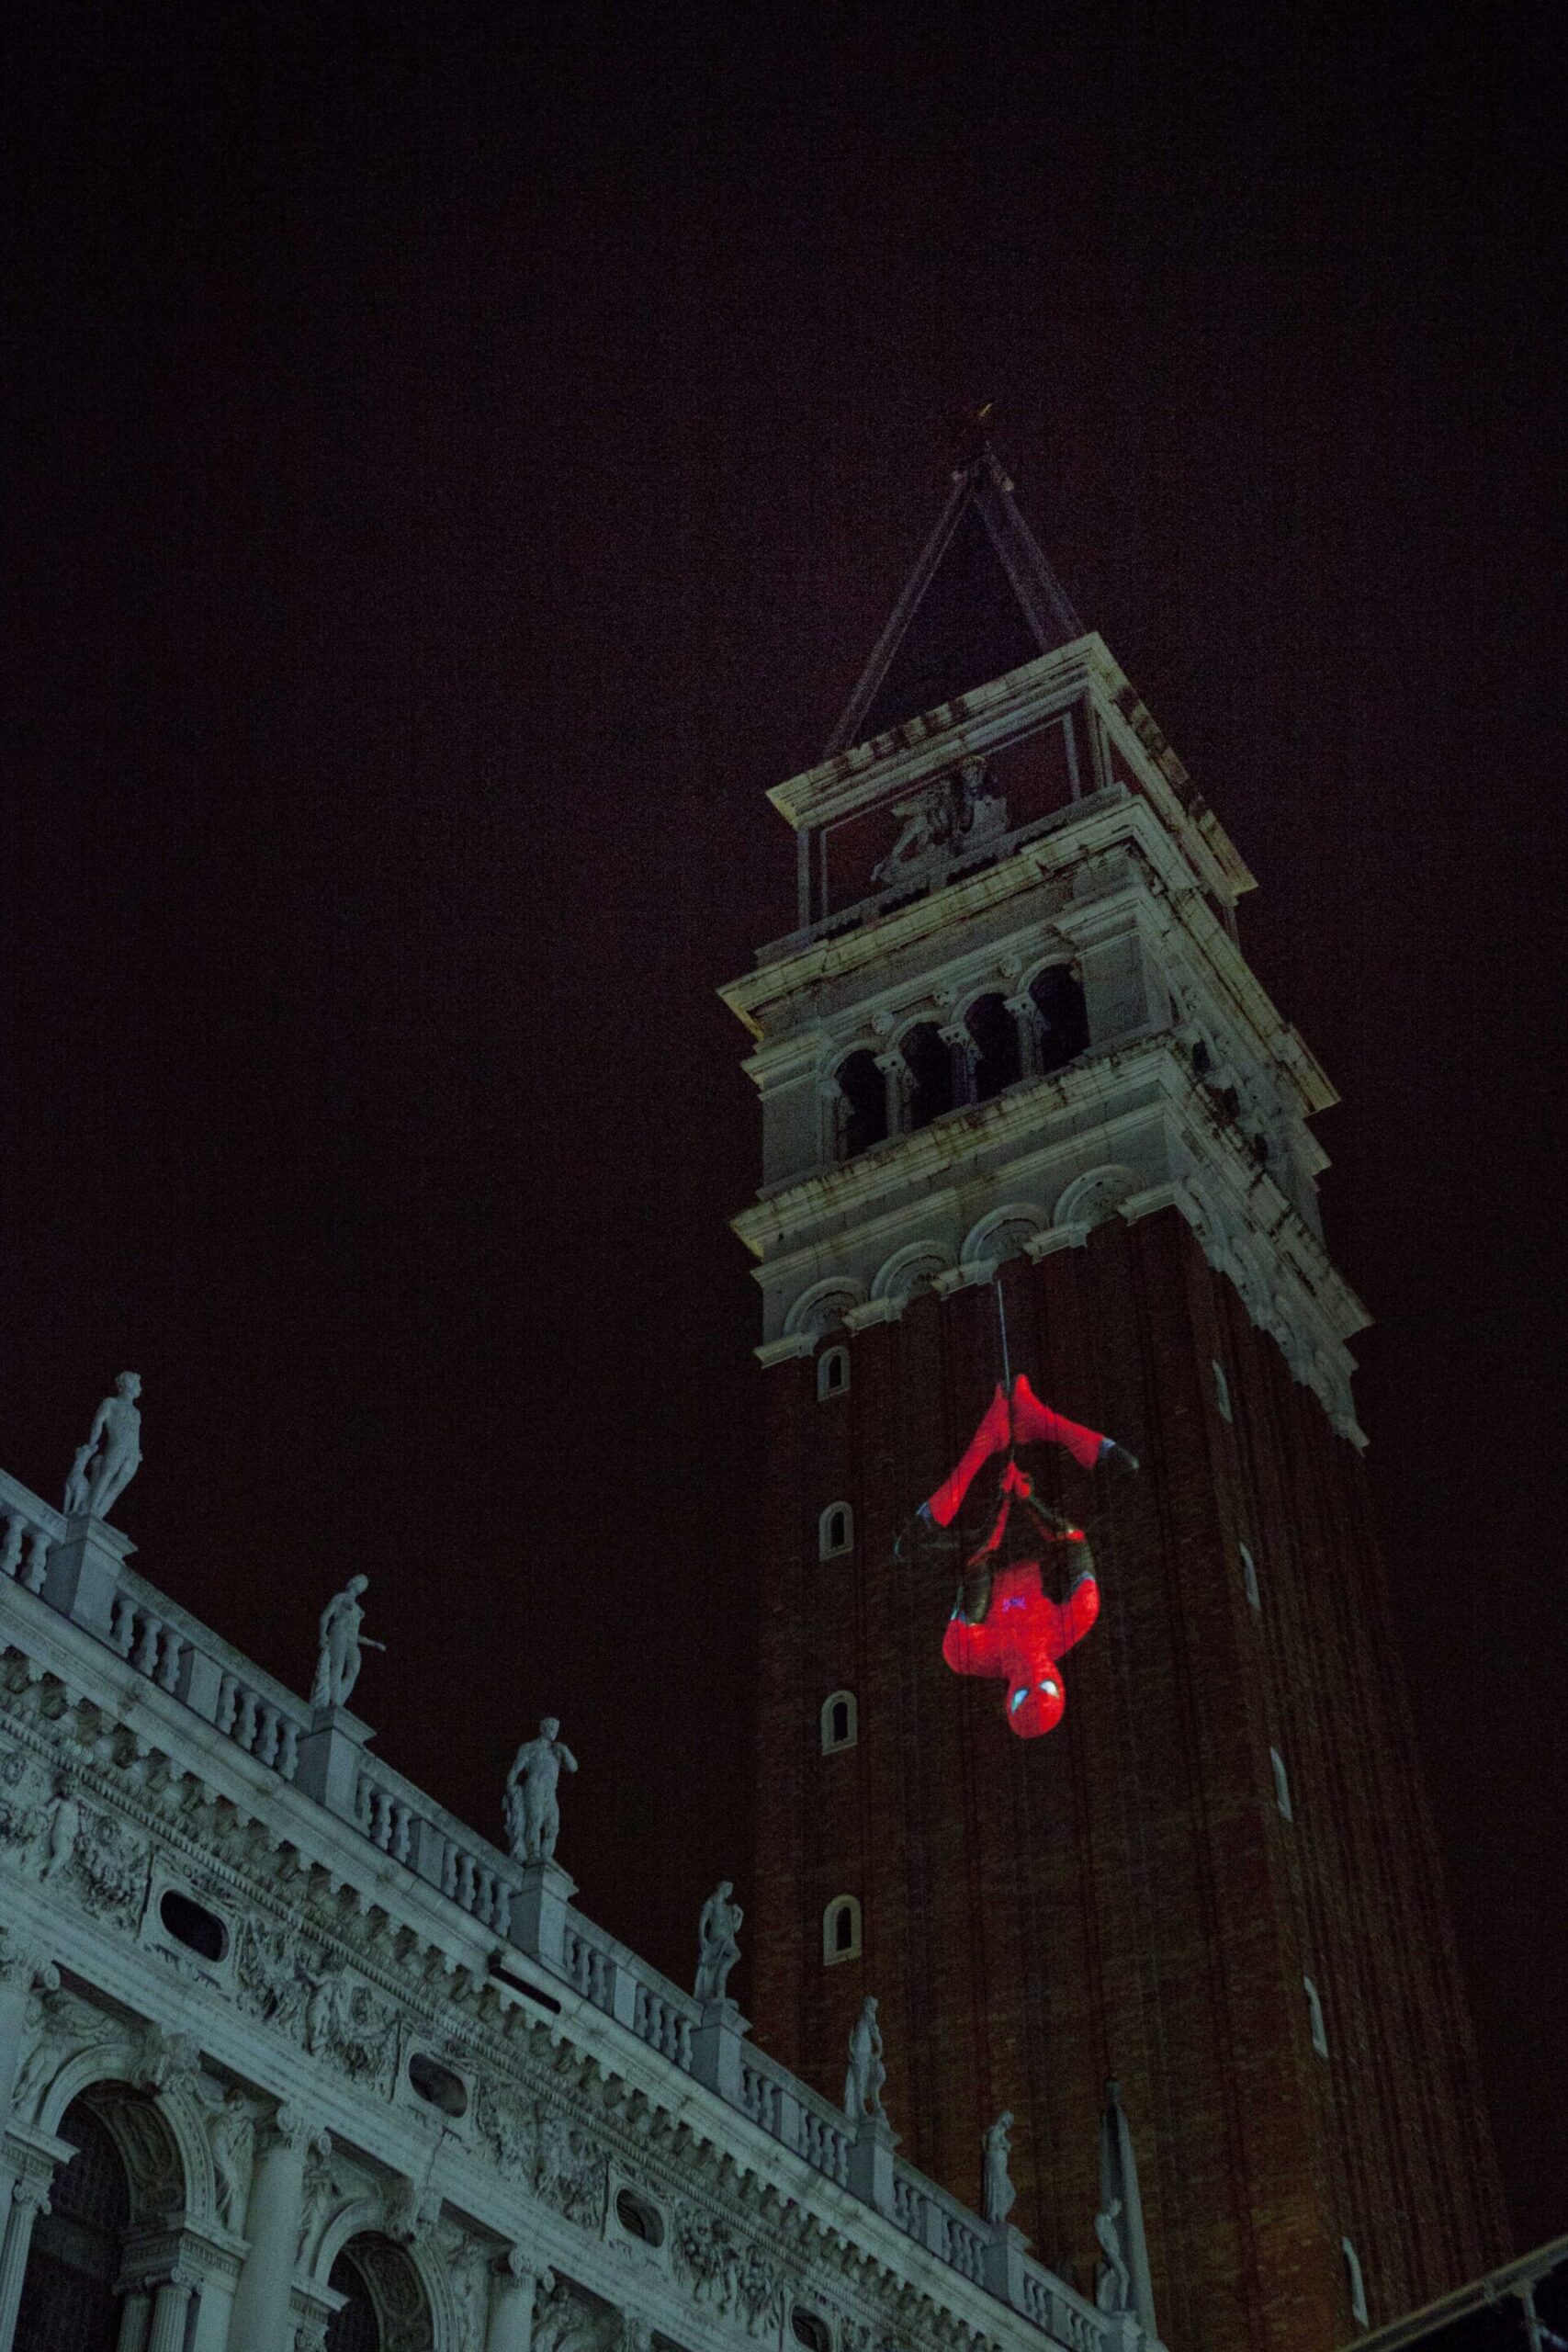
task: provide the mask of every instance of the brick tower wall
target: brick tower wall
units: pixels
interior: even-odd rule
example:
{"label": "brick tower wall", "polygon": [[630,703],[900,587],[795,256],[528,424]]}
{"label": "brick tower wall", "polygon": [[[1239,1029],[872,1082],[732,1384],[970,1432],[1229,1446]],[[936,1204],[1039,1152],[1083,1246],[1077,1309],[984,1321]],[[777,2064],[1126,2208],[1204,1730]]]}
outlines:
{"label": "brick tower wall", "polygon": [[[1020,1742],[1003,1722],[1000,1683],[953,1678],[939,1656],[954,1577],[947,1559],[894,1560],[893,1538],[964,1443],[999,1371],[996,1300],[988,1288],[923,1299],[852,1340],[851,1388],[819,1404],[809,1362],[768,1370],[769,1471],[762,1578],[754,2005],[758,2040],[831,2096],[841,2091],[848,2026],[866,1991],[878,1995],[888,2055],[887,2109],[913,2160],[970,2202],[978,2197],[981,2132],[1003,2107],[1015,2111],[1016,2220],[1052,2266],[1092,2283],[1096,2126],[1107,2075],[1117,2076],[1135,2133],[1160,2329],[1175,2352],[1327,2352],[1354,2335],[1340,2236],[1357,2245],[1375,2324],[1481,2272],[1506,2251],[1503,2211],[1360,1461],[1208,1264],[1181,1217],[1170,1212],[1097,1228],[1085,1247],[1004,1269],[1012,1360],[1059,1408],[1113,1433],[1143,1458],[1139,1478],[1085,1473],[1037,1449],[1038,1482],[1089,1524],[1104,1593],[1101,1623],[1066,1661],[1066,1718],[1046,1739]],[[863,1958],[823,1965],[822,1911],[846,1892],[863,1905]],[[820,1702],[840,1686],[858,1698],[859,1744],[821,1755]],[[854,1555],[818,1561],[818,1515],[840,1498],[855,1511]],[[1303,1976],[1320,1990],[1329,2056],[1313,2050]],[[1269,1747],[1285,1760],[1293,1819],[1280,1812]],[[1248,1604],[1238,1547],[1255,1555],[1262,1608]],[[1213,1362],[1226,1373],[1233,1419],[1221,1415]],[[964,1530],[993,1492],[982,1477]]]}

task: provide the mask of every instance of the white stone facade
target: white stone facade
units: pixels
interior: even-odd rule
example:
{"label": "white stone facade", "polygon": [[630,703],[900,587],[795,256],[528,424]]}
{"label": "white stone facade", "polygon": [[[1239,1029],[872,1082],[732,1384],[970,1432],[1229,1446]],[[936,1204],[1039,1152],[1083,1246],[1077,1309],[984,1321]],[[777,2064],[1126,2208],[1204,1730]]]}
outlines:
{"label": "white stone facade", "polygon": [[[1337,1098],[1314,1056],[1270,1002],[1236,946],[1233,907],[1253,880],[1098,637],[1090,635],[779,787],[771,797],[808,844],[830,828],[1055,727],[1068,729],[1076,797],[1047,815],[922,874],[919,889],[873,894],[761,951],[755,970],[721,991],[757,1041],[747,1066],[762,1096],[764,1181],[756,1204],[734,1221],[754,1256],[765,1302],[762,1362],[812,1351],[826,1330],[895,1317],[914,1292],[987,1280],[1002,1259],[1074,1245],[1111,1214],[1132,1219],[1174,1204],[1344,1435],[1358,1443],[1348,1341],[1368,1317],[1324,1250],[1314,1189],[1326,1159],[1306,1123]],[[917,1130],[899,1111],[908,1080],[900,1048],[916,1027],[960,1042],[975,1000],[998,996],[1027,1033],[1032,984],[1056,966],[1073,975],[1087,1020],[1086,1049],[1043,1075],[1024,1034],[1020,1078],[987,1101],[963,1102]],[[837,1074],[853,1054],[871,1054],[887,1077],[889,1134],[847,1157]],[[802,910],[811,905],[808,852],[802,860]]]}
{"label": "white stone facade", "polygon": [[[39,2217],[75,2152],[60,2127],[84,2103],[112,2142],[130,2195],[110,2281],[118,2352],[290,2352],[346,2342],[426,2352],[1137,2352],[1147,2341],[1130,2314],[1101,2312],[1028,2257],[1017,2231],[983,2222],[899,2161],[880,2117],[855,2125],[750,2047],[733,2002],[698,2004],[571,1909],[571,1883],[554,1862],[513,1862],[372,1758],[367,1729],[340,1707],[314,1709],[273,1681],[129,1569],[126,1540],[96,1518],[66,1518],[0,1474],[0,2110],[5,2113],[0,2352],[12,2352]],[[352,2339],[332,2275],[346,2247],[360,2299]],[[85,2335],[50,2352],[98,2352]]]}

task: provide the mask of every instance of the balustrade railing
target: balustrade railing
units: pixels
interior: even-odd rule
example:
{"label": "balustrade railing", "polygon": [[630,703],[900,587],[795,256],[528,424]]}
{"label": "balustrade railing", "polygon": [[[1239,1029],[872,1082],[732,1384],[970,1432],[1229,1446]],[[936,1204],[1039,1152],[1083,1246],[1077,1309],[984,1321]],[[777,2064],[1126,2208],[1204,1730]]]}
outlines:
{"label": "balustrade railing", "polygon": [[800,2152],[817,2171],[843,2187],[849,2186],[852,2135],[844,2123],[834,2121],[813,2102],[802,2107]]}
{"label": "balustrade railing", "polygon": [[697,2014],[694,2002],[682,2007],[682,1998],[671,1986],[663,1994],[647,1980],[637,1983],[633,2007],[633,2030],[639,2038],[687,2072],[692,2064],[692,2028]]}
{"label": "balustrade railing", "polygon": [[[0,1472],[0,1574],[73,1617],[138,1674],[211,1723],[218,1733],[286,1783],[297,1780],[304,1740],[322,1735],[323,1718],[116,1561],[107,1615],[89,1623],[46,1589],[51,1552],[68,1532],[65,1520]],[[506,1939],[525,1869],[471,1835],[389,1768],[369,1769],[357,1759],[341,1797],[322,1797],[378,1850],[428,1883],[497,1939]],[[554,1941],[531,1928],[522,1948],[586,2001],[685,2073],[694,2067],[694,2033],[705,2016],[695,2000],[558,1899]],[[761,2131],[842,2189],[851,2186],[857,2134],[851,2120],[750,2045],[744,2045],[720,2092]],[[987,2287],[998,2234],[922,2175],[895,2161],[890,2214],[898,2230],[974,2285]],[[1112,2324],[1042,2266],[1025,2257],[1013,2265],[1008,2296],[1021,2317],[1066,2352],[1103,2352]],[[704,2083],[718,2081],[705,2060]]]}
{"label": "balustrade railing", "polygon": [[299,1740],[308,1724],[225,1669],[220,1675],[215,1726],[266,1768],[275,1769],[285,1781],[293,1781],[298,1770]]}

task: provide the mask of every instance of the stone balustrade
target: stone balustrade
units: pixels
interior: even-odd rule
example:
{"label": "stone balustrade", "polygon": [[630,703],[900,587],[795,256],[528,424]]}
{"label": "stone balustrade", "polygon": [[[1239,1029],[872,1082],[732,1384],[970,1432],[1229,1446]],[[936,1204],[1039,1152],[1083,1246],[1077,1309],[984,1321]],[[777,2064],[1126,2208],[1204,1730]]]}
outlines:
{"label": "stone balustrade", "polygon": [[[320,1803],[392,1863],[403,1868],[608,2019],[707,2088],[828,2181],[878,2206],[905,2235],[966,2280],[997,2294],[1050,2342],[1081,2352],[1134,2352],[1144,2340],[1122,2315],[1106,2316],[1024,2255],[1017,2233],[986,2224],[915,2169],[895,2158],[886,2125],[859,2126],[751,2045],[732,2002],[703,2005],[570,1906],[570,1882],[555,1863],[525,1865],[480,1839],[391,1769],[363,1755],[370,1731],[342,1709],[312,1710],[128,1568],[125,1539],[98,1522],[67,1520],[0,1472],[0,1569],[25,1591],[93,1636],[167,1698],[190,1708],[281,1782],[293,1784],[294,1801]],[[70,1551],[68,1577],[51,1576],[56,1552]]]}

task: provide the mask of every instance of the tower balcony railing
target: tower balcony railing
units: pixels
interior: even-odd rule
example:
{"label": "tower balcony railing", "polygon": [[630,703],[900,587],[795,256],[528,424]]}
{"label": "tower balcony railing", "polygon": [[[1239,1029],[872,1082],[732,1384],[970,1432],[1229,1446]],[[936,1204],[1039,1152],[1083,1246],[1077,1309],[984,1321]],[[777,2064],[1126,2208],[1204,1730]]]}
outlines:
{"label": "tower balcony railing", "polygon": [[830,2184],[874,2209],[906,2237],[968,2282],[997,2296],[1051,2344],[1074,2352],[1138,2352],[1147,2341],[1127,2313],[1104,2314],[1025,2253],[1019,2232],[986,2222],[897,2154],[886,2122],[858,2123],[751,2044],[734,2002],[702,2003],[570,1905],[572,1883],[554,1862],[521,1862],[481,1838],[390,1767],[364,1754],[371,1731],[342,1709],[317,1709],[296,1696],[128,1566],[126,1540],[99,1520],[69,1519],[0,1471],[0,1616],[10,1620],[0,1637],[25,1646],[30,1611],[49,1611],[110,1654],[167,1702],[187,1710],[274,1779],[289,1805],[320,1805],[377,1854],[377,1870],[400,1869],[494,1939],[499,1962],[508,1948],[736,2112]]}

